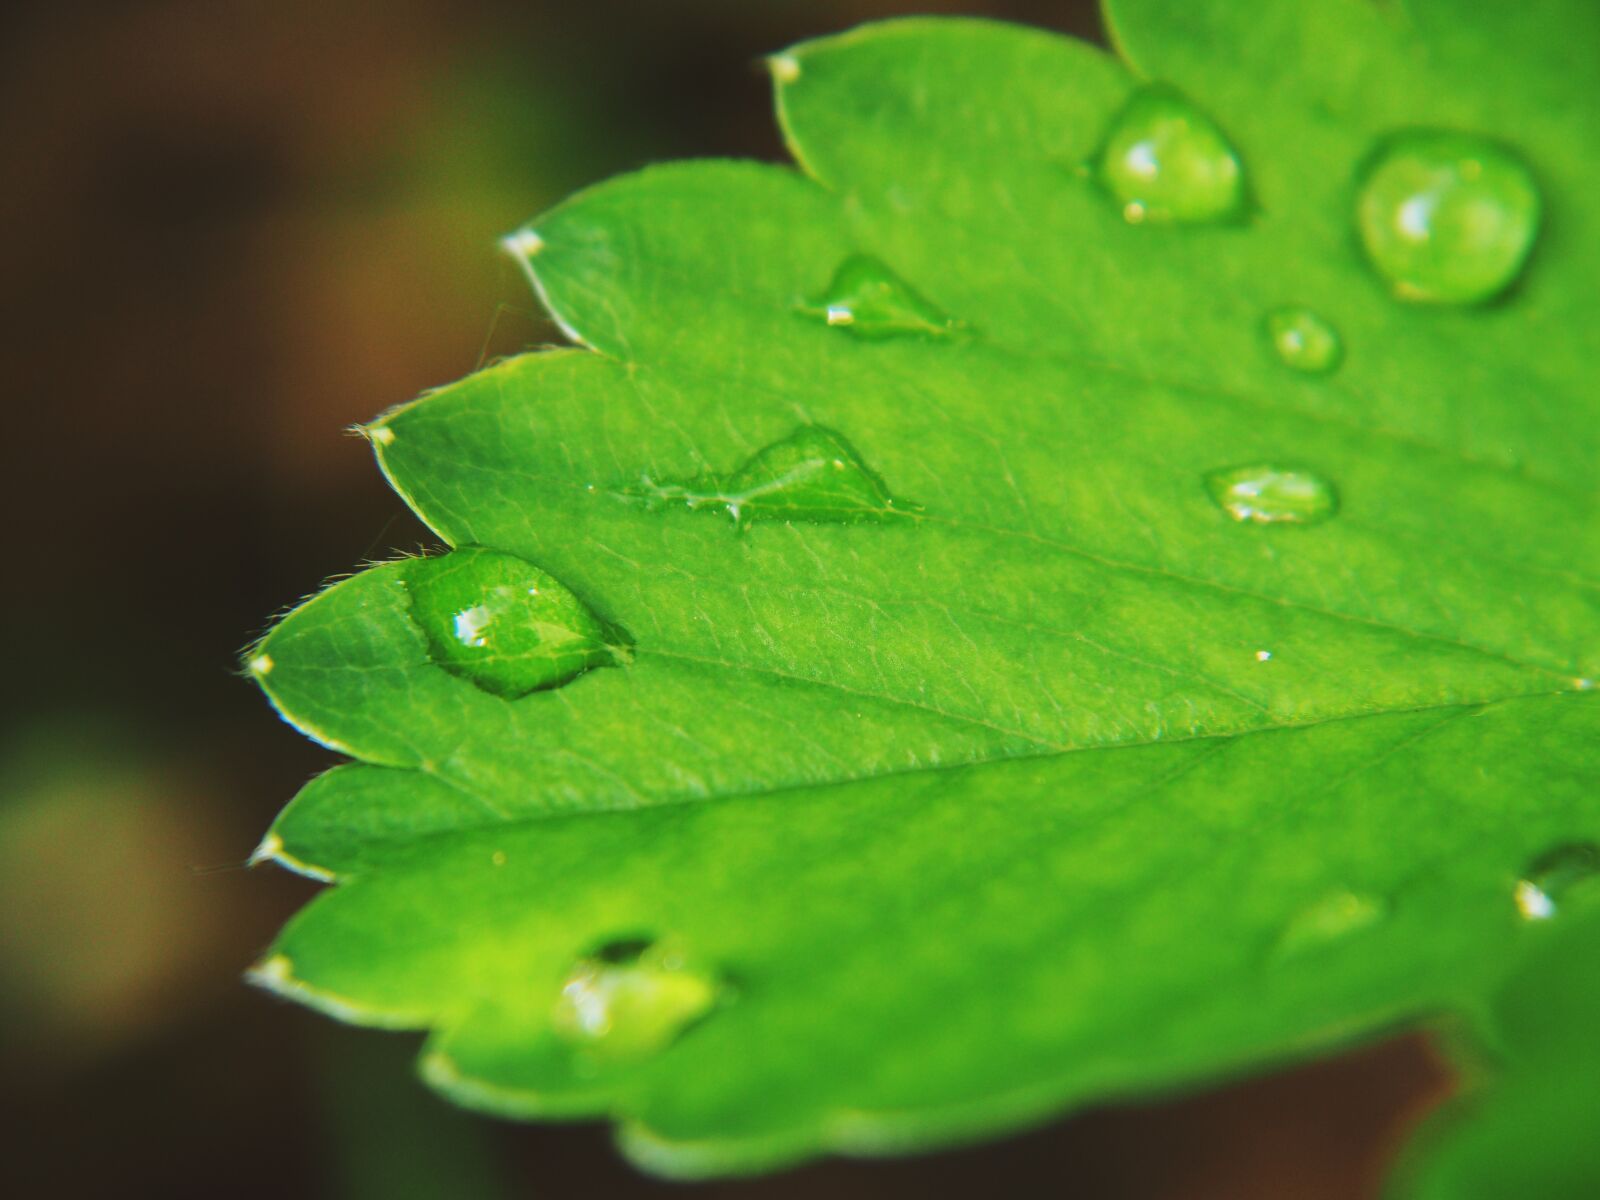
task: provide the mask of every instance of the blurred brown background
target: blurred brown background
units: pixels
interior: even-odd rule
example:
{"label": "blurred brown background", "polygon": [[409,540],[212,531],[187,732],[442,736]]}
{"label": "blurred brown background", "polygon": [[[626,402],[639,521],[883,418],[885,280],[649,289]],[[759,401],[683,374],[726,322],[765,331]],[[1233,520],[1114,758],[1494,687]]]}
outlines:
{"label": "blurred brown background", "polygon": [[1420,1042],[1405,1041],[1205,1095],[1089,1113],[998,1145],[891,1163],[825,1163],[773,1179],[684,1189],[648,1182],[617,1161],[601,1128],[504,1126],[455,1114],[408,1078],[412,1039],[344,1030],[243,987],[239,974],[313,886],[240,865],[279,805],[331,758],[280,724],[233,670],[235,653],[275,611],[361,559],[428,542],[344,427],[501,355],[556,338],[494,240],[577,186],[654,160],[720,154],[782,158],[757,57],[801,38],[908,11],[972,11],[1100,37],[1092,5],[1067,1],[666,0],[650,5],[546,0],[14,2],[0,16],[0,377],[7,392],[0,449],[11,542],[0,623],[6,679],[0,773],[0,1186],[9,1196],[635,1196],[680,1191],[711,1197],[1058,1195],[1101,1197],[1344,1197],[1370,1195],[1398,1136],[1445,1081]]}

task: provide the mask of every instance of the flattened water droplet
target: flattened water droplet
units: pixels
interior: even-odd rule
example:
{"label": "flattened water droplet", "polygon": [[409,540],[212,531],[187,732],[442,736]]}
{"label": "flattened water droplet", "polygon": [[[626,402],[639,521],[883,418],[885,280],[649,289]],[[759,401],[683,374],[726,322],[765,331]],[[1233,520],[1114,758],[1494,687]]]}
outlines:
{"label": "flattened water droplet", "polygon": [[1215,122],[1175,89],[1157,84],[1136,90],[1113,120],[1094,162],[1094,172],[1129,222],[1196,224],[1231,220],[1242,216],[1246,206],[1243,168],[1235,149]]}
{"label": "flattened water droplet", "polygon": [[478,547],[462,547],[446,555],[415,560],[407,569],[406,582],[411,599],[413,617],[427,639],[431,655],[440,666],[499,696],[516,697],[537,689],[557,686],[593,667],[614,664],[624,655],[626,640],[619,631],[605,624],[572,592],[548,574],[515,555]]}
{"label": "flattened water droplet", "polygon": [[1579,892],[1600,900],[1600,844],[1585,842],[1558,846],[1535,859],[1515,886],[1514,899],[1521,916],[1531,920],[1547,920],[1557,915],[1562,905],[1571,901]]}
{"label": "flattened water droplet", "polygon": [[1541,216],[1541,195],[1527,166],[1508,148],[1475,135],[1437,131],[1410,131],[1390,137],[1369,160],[1363,172],[1356,207],[1357,229],[1370,262],[1403,300],[1469,305],[1493,298],[1517,279],[1537,237]]}
{"label": "flattened water droplet", "polygon": [[662,1051],[718,1003],[722,989],[714,974],[689,962],[679,949],[656,942],[632,940],[615,943],[577,962],[566,975],[552,1013],[552,1024],[556,1034],[594,1059],[610,1063],[638,1062]]}
{"label": "flattened water droplet", "polygon": [[1344,890],[1339,890],[1326,895],[1297,914],[1286,926],[1275,947],[1276,953],[1281,956],[1288,956],[1338,940],[1370,927],[1385,917],[1390,907],[1385,901],[1375,896]]}
{"label": "flattened water droplet", "polygon": [[706,474],[683,482],[657,482],[648,478],[623,490],[625,496],[643,500],[652,508],[679,502],[694,511],[726,512],[741,526],[757,520],[773,519],[839,523],[875,522],[907,517],[921,511],[919,506],[892,497],[883,481],[865,465],[852,446],[839,434],[822,426],[806,425],[787,438],[766,447],[729,475]]}
{"label": "flattened water droplet", "polygon": [[1332,371],[1339,363],[1342,353],[1342,344],[1338,333],[1331,324],[1309,309],[1296,307],[1284,307],[1270,312],[1265,319],[1266,332],[1276,354],[1285,365],[1304,373],[1323,374]]}
{"label": "flattened water droplet", "polygon": [[842,262],[824,293],[801,305],[801,311],[868,341],[904,335],[948,336],[959,324],[925,298],[877,258],[857,254]]}
{"label": "flattened water droplet", "polygon": [[1255,464],[1213,472],[1206,476],[1206,485],[1214,501],[1236,520],[1264,523],[1317,523],[1330,517],[1337,510],[1337,495],[1332,485],[1322,477],[1307,471],[1268,464]]}

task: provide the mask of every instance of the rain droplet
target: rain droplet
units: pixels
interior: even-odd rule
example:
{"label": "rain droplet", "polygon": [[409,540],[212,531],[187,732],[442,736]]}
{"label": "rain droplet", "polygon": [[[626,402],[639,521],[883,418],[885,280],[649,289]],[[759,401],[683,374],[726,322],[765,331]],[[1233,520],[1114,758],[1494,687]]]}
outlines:
{"label": "rain droplet", "polygon": [[1322,374],[1332,371],[1339,363],[1342,353],[1342,344],[1338,333],[1331,324],[1309,309],[1294,307],[1285,307],[1270,312],[1265,319],[1266,331],[1275,353],[1285,365],[1303,373]]}
{"label": "rain droplet", "polygon": [[1530,864],[1523,878],[1518,881],[1514,890],[1515,903],[1522,916],[1530,920],[1547,920],[1558,914],[1561,905],[1569,900],[1578,889],[1600,896],[1600,889],[1594,885],[1600,878],[1600,844],[1585,842],[1565,844],[1541,855]]}
{"label": "rain droplet", "polygon": [[679,949],[644,939],[616,942],[578,961],[565,976],[551,1016],[556,1034],[594,1059],[615,1063],[640,1061],[661,1052],[690,1026],[708,1014],[719,1001],[723,989],[714,975],[690,963]]}
{"label": "rain droplet", "polygon": [[1215,122],[1174,89],[1158,84],[1136,90],[1114,119],[1094,162],[1094,172],[1129,222],[1196,224],[1238,219],[1246,209],[1243,170],[1235,149]]}
{"label": "rain droplet", "polygon": [[755,520],[773,519],[839,523],[863,523],[907,517],[921,511],[919,506],[892,497],[883,481],[869,469],[842,435],[821,426],[806,425],[787,438],[766,447],[729,475],[705,474],[680,483],[654,481],[648,478],[622,491],[625,496],[642,500],[654,509],[678,502],[695,511],[727,512],[741,527]]}
{"label": "rain droplet", "polygon": [[1286,956],[1335,941],[1371,926],[1387,915],[1389,905],[1380,898],[1347,890],[1339,890],[1326,895],[1294,916],[1285,927],[1275,947],[1277,954]]}
{"label": "rain droplet", "polygon": [[801,306],[801,311],[868,341],[904,335],[946,336],[955,331],[959,324],[925,298],[877,258],[857,254],[841,263],[826,291]]}
{"label": "rain droplet", "polygon": [[1541,195],[1526,165],[1506,147],[1474,135],[1435,131],[1411,131],[1389,138],[1364,168],[1356,206],[1357,229],[1369,260],[1401,299],[1462,305],[1480,302],[1498,295],[1516,279],[1536,239],[1541,217]]}
{"label": "rain droplet", "polygon": [[410,564],[406,576],[414,619],[425,635],[435,663],[492,693],[510,698],[564,683],[590,668],[614,664],[624,657],[626,642],[620,631],[605,624],[572,592],[548,574],[517,556],[478,547],[463,547],[443,556],[419,559]]}
{"label": "rain droplet", "polygon": [[1214,501],[1236,520],[1264,523],[1317,523],[1333,515],[1337,508],[1337,497],[1333,486],[1320,476],[1307,471],[1266,464],[1257,464],[1213,472],[1206,476],[1206,485]]}

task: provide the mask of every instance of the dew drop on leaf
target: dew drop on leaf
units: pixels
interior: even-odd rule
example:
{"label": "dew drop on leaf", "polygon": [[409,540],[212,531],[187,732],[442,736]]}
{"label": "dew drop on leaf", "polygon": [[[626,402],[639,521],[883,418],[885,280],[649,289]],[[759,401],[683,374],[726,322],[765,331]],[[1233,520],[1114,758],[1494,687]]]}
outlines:
{"label": "dew drop on leaf", "polygon": [[1537,236],[1541,215],[1541,196],[1528,167],[1506,147],[1474,135],[1435,131],[1411,131],[1389,138],[1366,164],[1360,184],[1356,208],[1357,230],[1370,262],[1398,296],[1406,300],[1452,304],[1475,304],[1497,296],[1517,278]]}
{"label": "dew drop on leaf", "polygon": [[1291,955],[1335,941],[1372,926],[1387,914],[1389,905],[1381,898],[1345,890],[1339,890],[1326,895],[1298,913],[1287,923],[1275,947],[1276,953],[1281,956]]}
{"label": "dew drop on leaf", "polygon": [[1342,355],[1342,343],[1336,328],[1310,309],[1298,307],[1285,307],[1274,310],[1267,315],[1265,325],[1268,338],[1280,361],[1292,369],[1309,374],[1322,374],[1330,372],[1337,366]]}
{"label": "dew drop on leaf", "polygon": [[588,669],[617,662],[623,643],[620,632],[607,626],[576,595],[550,575],[517,556],[479,547],[464,547],[442,556],[418,559],[406,571],[413,618],[426,637],[431,655],[438,665],[492,693],[510,698],[564,683]]}
{"label": "dew drop on leaf", "polygon": [[1514,899],[1519,912],[1528,920],[1545,920],[1556,916],[1562,905],[1580,890],[1600,898],[1600,845],[1585,842],[1560,845],[1536,858],[1514,888]]}
{"label": "dew drop on leaf", "polygon": [[640,1061],[660,1052],[716,1005],[723,990],[714,974],[692,965],[678,949],[654,941],[630,940],[617,942],[575,962],[563,980],[551,1017],[555,1034],[593,1058],[612,1063]]}
{"label": "dew drop on leaf", "polygon": [[1094,161],[1094,173],[1130,223],[1166,223],[1195,224],[1237,219],[1245,209],[1244,171],[1236,151],[1216,123],[1175,90],[1164,85],[1150,85],[1135,92],[1113,120]]}
{"label": "dew drop on leaf", "polygon": [[725,475],[707,473],[682,482],[658,482],[648,478],[623,490],[623,494],[657,508],[679,503],[694,511],[727,512],[738,525],[764,519],[841,523],[862,523],[907,517],[921,511],[919,506],[894,498],[880,478],[870,470],[843,436],[822,426],[806,424],[787,437],[760,450],[736,470]]}
{"label": "dew drop on leaf", "polygon": [[1206,476],[1206,485],[1214,501],[1235,520],[1265,523],[1295,523],[1310,524],[1322,521],[1333,515],[1337,508],[1337,496],[1332,484],[1320,476],[1307,471],[1267,464],[1255,464],[1213,472]]}
{"label": "dew drop on leaf", "polygon": [[801,311],[862,339],[876,340],[905,335],[949,336],[958,324],[878,259],[865,255],[854,255],[842,262],[825,291],[801,305]]}

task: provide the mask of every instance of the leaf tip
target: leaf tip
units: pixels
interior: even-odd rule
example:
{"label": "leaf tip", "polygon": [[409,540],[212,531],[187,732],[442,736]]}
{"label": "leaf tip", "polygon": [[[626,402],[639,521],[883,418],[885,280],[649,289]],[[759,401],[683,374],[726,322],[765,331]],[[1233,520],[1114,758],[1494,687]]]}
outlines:
{"label": "leaf tip", "polygon": [[519,261],[523,262],[534,257],[542,251],[546,242],[537,232],[530,228],[524,228],[500,239],[500,245],[504,252]]}
{"label": "leaf tip", "polygon": [[769,72],[774,81],[781,85],[789,85],[795,83],[801,77],[801,65],[798,58],[791,53],[780,53],[768,57],[765,61]]}

